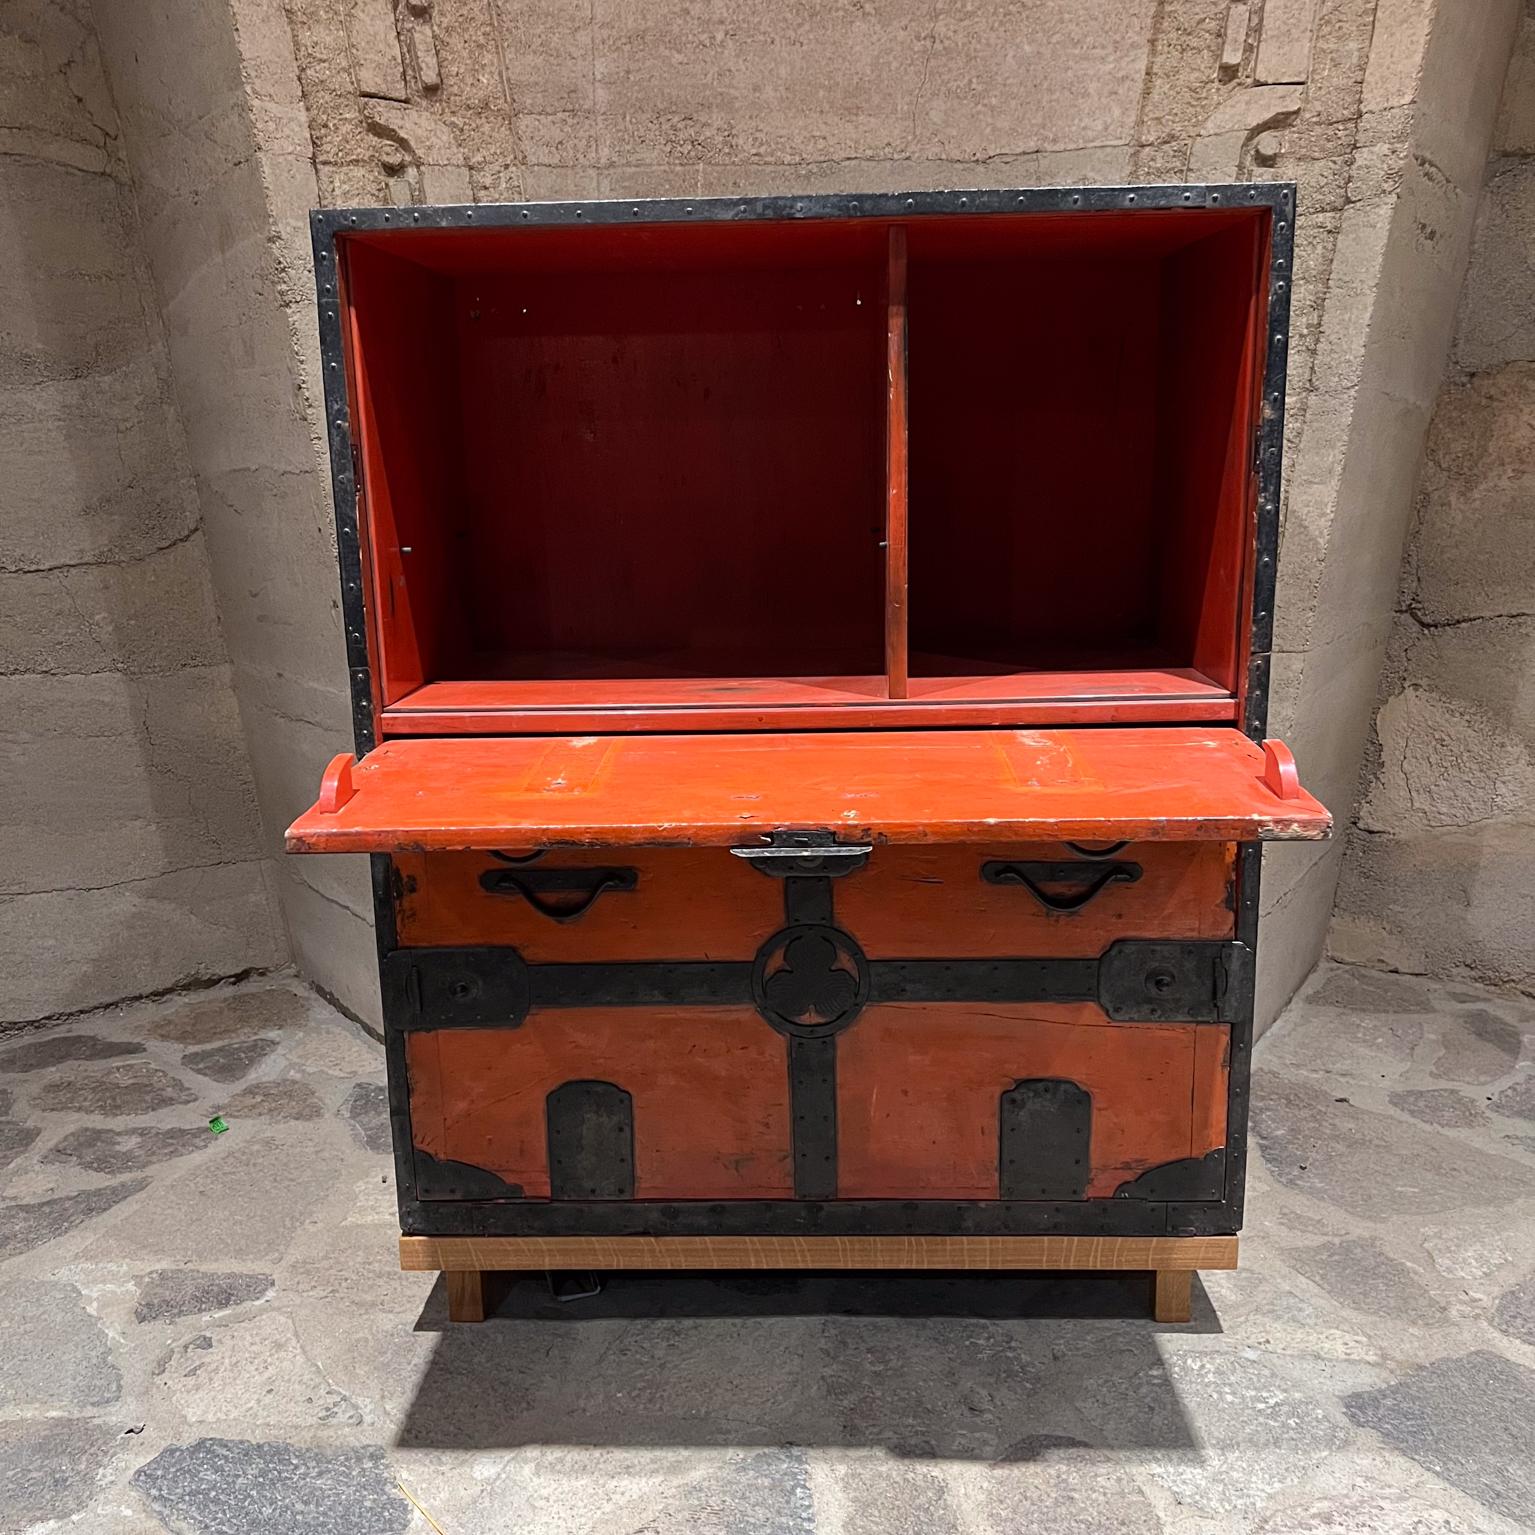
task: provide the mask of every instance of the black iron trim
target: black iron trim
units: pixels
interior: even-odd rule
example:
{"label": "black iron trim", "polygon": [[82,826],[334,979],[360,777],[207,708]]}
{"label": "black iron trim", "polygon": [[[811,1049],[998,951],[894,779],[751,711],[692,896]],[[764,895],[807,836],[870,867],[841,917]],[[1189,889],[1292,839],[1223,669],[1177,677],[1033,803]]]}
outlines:
{"label": "black iron trim", "polygon": [[788,1039],[791,1140],[796,1198],[827,1201],[836,1197],[838,1169],[837,1113],[837,1044],[835,1034],[816,1038],[792,1036]]}
{"label": "black iron trim", "polygon": [[421,1200],[442,1201],[487,1200],[514,1200],[524,1198],[523,1187],[507,1182],[494,1172],[474,1164],[435,1156],[419,1147],[413,1147],[413,1171],[417,1195]]}
{"label": "black iron trim", "polygon": [[788,927],[805,926],[832,927],[835,922],[833,877],[795,873],[784,877],[783,884],[785,920]]}
{"label": "black iron trim", "polygon": [[948,959],[871,960],[871,1004],[902,1002],[965,1002],[1010,1003],[1033,1002],[1096,1002],[1100,960],[1093,958]]}
{"label": "black iron trim", "polygon": [[1225,1190],[1227,1150],[1223,1145],[1201,1156],[1179,1159],[1148,1168],[1137,1177],[1122,1183],[1115,1190],[1115,1199],[1193,1202],[1201,1203],[1221,1199]]}
{"label": "black iron trim", "polygon": [[311,213],[311,234],[316,285],[317,315],[341,593],[345,653],[349,679],[355,752],[361,758],[377,744],[359,519],[360,480],[357,473],[350,424],[342,314],[342,266],[344,257],[324,216]]}
{"label": "black iron trim", "polygon": [[1175,1205],[1153,1200],[1105,1198],[1076,1201],[956,1200],[592,1201],[466,1201],[455,1204],[402,1203],[402,1229],[409,1235],[555,1236],[682,1235],[848,1236],[903,1235],[1105,1235],[1234,1234],[1240,1218],[1226,1202]]}
{"label": "black iron trim", "polygon": [[635,1166],[634,1111],[631,1093],[615,1083],[590,1079],[570,1079],[546,1094],[545,1109],[547,1152],[551,1199],[633,1199]]}
{"label": "black iron trim", "polygon": [[[855,941],[839,929],[815,924],[785,928],[766,943],[753,962],[653,961],[528,965],[515,948],[497,947],[395,949],[383,957],[386,1014],[395,1028],[407,1031],[449,1028],[520,1027],[533,1011],[636,1006],[756,1006],[766,1021],[786,1034],[817,1038],[851,1025],[865,1006],[904,1002],[993,1003],[1094,1003],[1115,1023],[1237,1023],[1251,1002],[1251,951],[1245,944],[1211,940],[1118,940],[1096,958],[1050,958],[866,960]],[[770,992],[766,966],[797,938],[823,936],[851,961],[851,996],[823,1009],[824,1021],[807,1022],[780,1010]]]}
{"label": "black iron trim", "polygon": [[[1228,1084],[1225,1198],[1234,1222],[1233,1231],[1240,1228],[1244,1212],[1250,1096],[1251,1060],[1255,1029],[1255,989],[1260,899],[1262,844],[1254,842],[1238,844],[1233,884],[1237,940],[1243,951],[1243,962],[1231,970],[1230,1027],[1227,1039]],[[1198,1218],[1198,1206],[1189,1206],[1186,1212],[1174,1209],[1173,1235],[1189,1229]]]}
{"label": "black iron trim", "polygon": [[1234,1006],[1239,1005],[1239,990],[1233,986],[1233,976],[1246,972],[1241,943],[1188,941],[1121,940],[1110,946],[1098,963],[1097,1003],[1114,1022],[1167,1023],[1200,1022],[1229,1023]]}
{"label": "black iron trim", "polygon": [[[633,892],[638,886],[638,870],[632,867],[501,867],[483,871],[479,877],[480,887],[491,895],[521,897],[534,911],[553,921],[565,923],[580,920],[606,891]],[[569,904],[547,901],[548,894],[575,895],[579,898]]]}
{"label": "black iron trim", "polygon": [[[1019,885],[1050,913],[1070,915],[1082,910],[1114,882],[1133,883],[1140,879],[1143,871],[1140,864],[1126,861],[1098,861],[1094,862],[1006,860],[992,859],[981,863],[981,878],[986,883],[999,886]],[[1051,885],[1074,887],[1059,892],[1049,889]]]}
{"label": "black iron trim", "polygon": [[1287,195],[1271,207],[1264,359],[1256,436],[1256,530],[1251,609],[1244,619],[1250,625],[1243,728],[1252,740],[1261,740],[1267,728],[1279,541],[1285,401],[1288,360],[1297,191],[1293,184],[1282,184]]}
{"label": "black iron trim", "polygon": [[867,218],[907,219],[935,215],[1101,212],[1137,210],[1256,209],[1291,210],[1296,186],[1288,182],[1048,187],[753,197],[610,199],[535,202],[431,205],[414,208],[367,206],[313,210],[311,227],[327,240],[351,232],[410,229],[446,229],[780,221]]}
{"label": "black iron trim", "polygon": [[870,999],[870,964],[854,939],[844,931],[826,923],[794,924],[778,931],[762,945],[752,965],[752,998],[759,1013],[771,1027],[792,1037],[815,1040],[825,1038],[851,1025]]}
{"label": "black iron trim", "polygon": [[752,1005],[752,965],[748,962],[657,961],[600,963],[540,964],[529,967],[531,1005],[534,1010],[645,1006]]}
{"label": "black iron trim", "polygon": [[1075,1081],[1057,1078],[1022,1079],[1000,1095],[998,1109],[998,1183],[1000,1198],[1016,1200],[1084,1201],[1091,1173],[1092,1095]]}

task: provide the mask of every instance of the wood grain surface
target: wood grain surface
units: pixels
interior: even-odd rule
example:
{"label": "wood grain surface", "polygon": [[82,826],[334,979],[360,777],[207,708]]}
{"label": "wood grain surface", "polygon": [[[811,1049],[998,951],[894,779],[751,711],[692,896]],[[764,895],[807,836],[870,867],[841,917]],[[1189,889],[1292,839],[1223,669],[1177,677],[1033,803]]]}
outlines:
{"label": "wood grain surface", "polygon": [[404,1235],[400,1239],[401,1268],[410,1271],[587,1269],[930,1269],[1113,1271],[1235,1269],[1238,1258],[1237,1236],[1178,1237],[1027,1236],[1001,1237],[886,1236],[882,1237],[437,1237]]}

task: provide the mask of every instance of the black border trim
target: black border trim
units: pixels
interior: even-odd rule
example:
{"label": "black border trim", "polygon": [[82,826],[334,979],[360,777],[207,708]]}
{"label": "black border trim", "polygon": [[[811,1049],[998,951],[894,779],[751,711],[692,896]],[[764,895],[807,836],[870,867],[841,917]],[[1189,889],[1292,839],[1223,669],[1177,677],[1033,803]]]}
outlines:
{"label": "black border trim", "polygon": [[573,1201],[468,1201],[427,1205],[401,1200],[401,1225],[405,1235],[455,1236],[784,1235],[1031,1235],[1035,1234],[1157,1236],[1173,1234],[1228,1235],[1238,1231],[1241,1216],[1226,1201],[1186,1206],[1131,1199],[1105,1198],[1070,1202],[989,1200],[782,1200],[585,1202]]}

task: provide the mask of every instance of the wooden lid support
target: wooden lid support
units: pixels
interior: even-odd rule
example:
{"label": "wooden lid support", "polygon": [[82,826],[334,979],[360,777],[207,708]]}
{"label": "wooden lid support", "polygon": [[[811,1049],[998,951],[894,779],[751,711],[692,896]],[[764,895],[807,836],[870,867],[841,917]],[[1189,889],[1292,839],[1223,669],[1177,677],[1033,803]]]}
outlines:
{"label": "wooden lid support", "polygon": [[354,796],[356,791],[353,779],[353,769],[356,764],[356,758],[350,753],[341,753],[333,757],[324,772],[318,797],[312,813],[324,815],[332,815],[340,811]]}
{"label": "wooden lid support", "polygon": [[1264,764],[1263,781],[1276,797],[1285,801],[1298,801],[1303,794],[1293,753],[1283,742],[1276,739],[1268,739],[1263,742]]}

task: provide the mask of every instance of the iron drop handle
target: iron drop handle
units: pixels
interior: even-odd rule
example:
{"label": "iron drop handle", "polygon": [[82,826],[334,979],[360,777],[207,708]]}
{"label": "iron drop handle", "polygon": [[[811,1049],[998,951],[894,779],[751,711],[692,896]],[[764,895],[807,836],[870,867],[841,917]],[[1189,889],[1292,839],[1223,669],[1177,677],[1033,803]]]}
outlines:
{"label": "iron drop handle", "polygon": [[[1020,884],[1048,911],[1067,914],[1081,910],[1112,883],[1139,881],[1142,871],[1140,864],[1122,861],[1089,863],[988,860],[982,864],[981,877],[986,883],[999,885]],[[1066,887],[1055,891],[1051,886]]]}
{"label": "iron drop handle", "polygon": [[[504,867],[484,871],[478,880],[483,890],[494,895],[521,897],[542,916],[557,922],[570,922],[582,917],[606,890],[633,891],[639,878],[637,869],[619,867],[559,868]],[[574,895],[574,900],[548,900],[548,895]]]}

